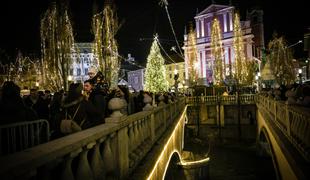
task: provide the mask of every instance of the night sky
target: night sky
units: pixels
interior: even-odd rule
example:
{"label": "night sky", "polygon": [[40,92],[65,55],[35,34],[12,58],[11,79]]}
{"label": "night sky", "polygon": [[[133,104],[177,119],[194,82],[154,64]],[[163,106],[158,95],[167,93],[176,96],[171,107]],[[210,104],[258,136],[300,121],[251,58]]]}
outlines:
{"label": "night sky", "polygon": [[[169,50],[171,46],[175,46],[172,33],[169,24],[165,9],[158,4],[160,0],[116,0],[117,13],[122,26],[118,33],[117,38],[121,55],[126,57],[129,52],[138,61],[144,63],[148,54],[154,32],[158,33],[162,44]],[[13,57],[18,48],[25,53],[34,53],[39,55],[40,51],[40,41],[39,30],[40,18],[47,8],[51,0],[12,0],[1,2],[0,11],[1,32],[0,37],[0,48],[4,50]],[[290,44],[292,44],[303,38],[303,34],[310,25],[309,6],[306,5],[306,1],[298,0],[291,1],[273,0],[238,0],[232,0],[233,5],[239,9],[241,13],[241,17],[245,19],[245,10],[256,6],[260,7],[264,10],[265,34],[265,44],[269,41],[274,31],[281,35],[284,35]],[[191,20],[192,22],[197,10],[200,12],[211,4],[211,0],[168,0],[170,13],[178,39],[182,42],[183,38],[184,28]],[[93,40],[93,36],[91,32],[91,21],[92,9],[94,0],[71,0],[70,5],[71,16],[73,21],[74,33],[77,42],[88,42]],[[296,52],[302,52],[303,45],[301,43],[293,48]],[[228,4],[230,0],[214,0],[218,4]],[[103,1],[97,0],[97,4],[102,7]]]}

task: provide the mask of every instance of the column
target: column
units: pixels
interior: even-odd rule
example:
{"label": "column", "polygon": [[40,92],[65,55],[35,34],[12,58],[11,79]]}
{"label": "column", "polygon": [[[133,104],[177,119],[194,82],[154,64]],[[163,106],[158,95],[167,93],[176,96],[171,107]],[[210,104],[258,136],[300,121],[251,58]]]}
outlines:
{"label": "column", "polygon": [[227,13],[223,14],[223,20],[224,28],[224,32],[227,32],[227,14],[225,14]]}
{"label": "column", "polygon": [[196,21],[196,28],[197,38],[201,37],[200,36],[200,25],[199,27],[200,23],[199,22],[201,21],[197,20]]}

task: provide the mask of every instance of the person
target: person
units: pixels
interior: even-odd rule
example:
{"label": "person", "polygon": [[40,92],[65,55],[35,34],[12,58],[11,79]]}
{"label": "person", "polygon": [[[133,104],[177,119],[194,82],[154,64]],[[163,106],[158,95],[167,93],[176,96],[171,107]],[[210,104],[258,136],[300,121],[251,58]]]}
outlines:
{"label": "person", "polygon": [[84,81],[84,89],[86,100],[90,102],[95,108],[96,109],[96,113],[89,116],[92,125],[97,125],[101,123],[104,123],[104,119],[106,115],[107,104],[106,95],[107,94],[105,94],[97,88],[95,88],[95,84],[92,79],[91,79]]}
{"label": "person", "polygon": [[32,121],[38,119],[37,114],[31,109],[27,106],[26,107],[20,95],[20,88],[14,82],[10,81],[6,81],[3,85],[2,90],[2,97],[0,103],[0,111],[1,117],[0,124],[8,124],[16,122],[27,121]]}
{"label": "person", "polygon": [[96,67],[92,66],[91,66],[88,71],[89,80],[90,79],[91,79],[97,74],[97,70]]}

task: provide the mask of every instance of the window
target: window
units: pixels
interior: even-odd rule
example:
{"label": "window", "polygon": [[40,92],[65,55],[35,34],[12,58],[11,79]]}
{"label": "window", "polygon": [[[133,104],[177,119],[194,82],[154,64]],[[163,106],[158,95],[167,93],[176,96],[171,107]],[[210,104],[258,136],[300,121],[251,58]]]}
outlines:
{"label": "window", "polygon": [[169,74],[170,80],[172,78],[172,74]]}
{"label": "window", "polygon": [[80,76],[81,74],[81,69],[79,68],[77,68],[77,75]]}
{"label": "window", "polygon": [[138,84],[138,77],[134,77],[134,84]]}
{"label": "window", "polygon": [[169,71],[173,70],[172,69],[171,65],[170,67],[169,65]]}
{"label": "window", "polygon": [[185,79],[185,72],[183,72],[183,76]]}
{"label": "window", "polygon": [[88,75],[88,68],[85,68],[84,71],[85,73],[83,74]]}

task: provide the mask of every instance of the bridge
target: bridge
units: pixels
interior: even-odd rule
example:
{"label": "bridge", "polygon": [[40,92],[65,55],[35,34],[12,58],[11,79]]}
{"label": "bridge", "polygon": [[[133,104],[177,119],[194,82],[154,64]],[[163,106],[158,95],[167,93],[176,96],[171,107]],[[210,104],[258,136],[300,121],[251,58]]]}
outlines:
{"label": "bridge", "polygon": [[310,143],[309,120],[310,115],[304,110],[286,105],[281,102],[275,101],[263,96],[245,95],[238,96],[208,96],[184,98],[180,98],[177,102],[127,116],[106,119],[106,123],[77,133],[6,156],[0,158],[0,179],[28,179],[32,178],[41,179],[122,179],[130,178],[135,179],[164,179],[170,163],[174,158],[181,167],[192,166],[200,167],[208,164],[209,157],[196,161],[189,162],[182,159],[182,154],[184,139],[184,129],[187,121],[188,107],[199,104],[203,106],[215,106],[217,116],[214,122],[219,128],[225,124],[225,107],[232,105],[257,105],[257,145],[260,150],[272,156],[275,169],[278,179],[309,179],[309,147]]}

